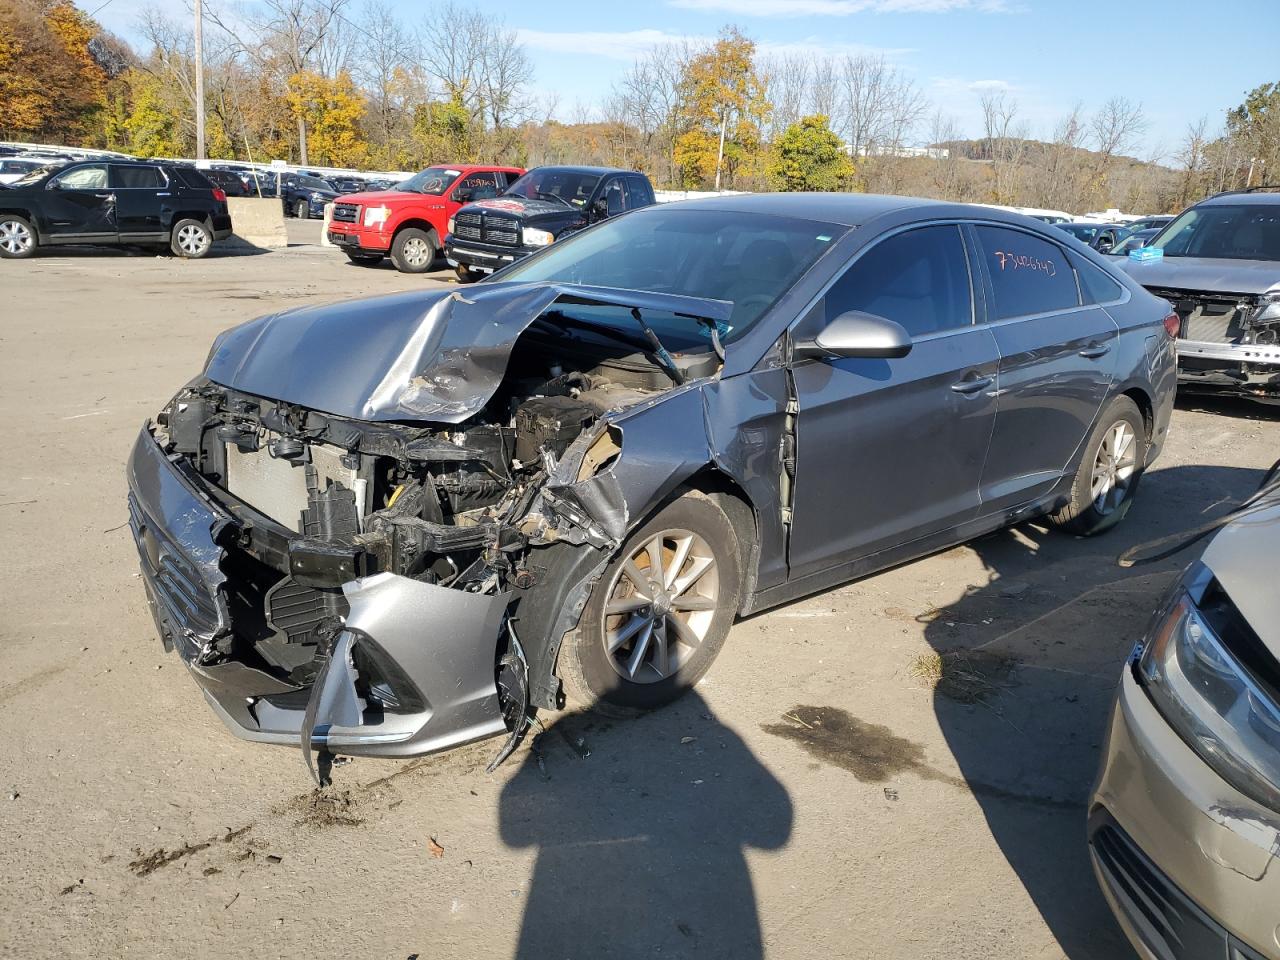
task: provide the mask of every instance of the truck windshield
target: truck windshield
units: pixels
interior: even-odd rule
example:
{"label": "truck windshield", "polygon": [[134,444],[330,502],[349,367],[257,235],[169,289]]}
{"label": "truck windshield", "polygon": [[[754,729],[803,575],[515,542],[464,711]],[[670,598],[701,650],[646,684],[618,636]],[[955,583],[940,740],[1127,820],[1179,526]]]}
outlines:
{"label": "truck windshield", "polygon": [[578,208],[583,207],[589,200],[601,178],[600,174],[582,171],[547,168],[530,171],[519,178],[507,190],[505,195],[522,197],[530,199],[547,199],[560,202]]}
{"label": "truck windshield", "polygon": [[[719,332],[726,343],[742,335],[849,229],[845,226],[809,220],[724,210],[684,210],[658,205],[602,222],[504,270],[497,279],[515,281],[560,281],[729,301],[735,304],[728,325]],[[634,332],[636,322],[619,309],[618,325]],[[693,320],[679,320],[688,329],[696,326]]]}
{"label": "truck windshield", "polygon": [[1276,261],[1280,260],[1280,205],[1262,204],[1213,204],[1188,209],[1162,231],[1149,245],[1161,249],[1165,257],[1184,257]]}
{"label": "truck windshield", "polygon": [[431,195],[442,195],[460,175],[460,170],[444,167],[429,167],[397,185],[397,189],[408,192],[414,192]]}

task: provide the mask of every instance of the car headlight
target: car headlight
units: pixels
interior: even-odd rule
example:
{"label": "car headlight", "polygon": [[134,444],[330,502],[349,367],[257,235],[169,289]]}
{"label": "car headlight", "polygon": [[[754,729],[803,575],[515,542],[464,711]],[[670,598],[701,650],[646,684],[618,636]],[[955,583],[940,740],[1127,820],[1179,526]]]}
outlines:
{"label": "car headlight", "polygon": [[1246,795],[1269,808],[1280,810],[1280,706],[1214,631],[1186,591],[1180,587],[1159,615],[1137,667],[1140,679],[1156,707],[1187,744],[1224,779]]}
{"label": "car headlight", "polygon": [[555,239],[553,234],[547,231],[531,228],[524,228],[522,232],[523,244],[531,246],[543,246],[550,245]]}
{"label": "car headlight", "polygon": [[1268,323],[1280,321],[1280,293],[1270,293],[1263,298],[1254,317],[1252,322]]}
{"label": "car headlight", "polygon": [[318,192],[312,192],[310,195],[310,199],[317,202],[324,202],[328,199],[325,195]]}
{"label": "car headlight", "polygon": [[363,215],[363,223],[365,227],[372,227],[382,225],[387,221],[390,211],[389,207],[384,205],[365,208]]}

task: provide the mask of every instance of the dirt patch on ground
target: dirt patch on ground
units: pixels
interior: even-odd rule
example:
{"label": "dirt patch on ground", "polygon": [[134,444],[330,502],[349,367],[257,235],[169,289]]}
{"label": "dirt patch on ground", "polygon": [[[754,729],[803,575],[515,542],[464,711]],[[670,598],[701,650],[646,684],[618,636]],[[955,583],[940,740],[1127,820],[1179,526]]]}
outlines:
{"label": "dirt patch on ground", "polygon": [[1013,686],[1012,674],[1019,661],[1015,658],[994,652],[979,650],[967,650],[944,653],[935,652],[918,656],[911,666],[912,675],[946,698],[964,704],[984,703]]}
{"label": "dirt patch on ground", "polygon": [[130,870],[138,877],[145,877],[164,867],[208,848],[211,844],[208,841],[196,844],[188,844],[173,850],[158,848],[150,853],[144,854],[140,848],[134,848],[135,859],[128,865]]}
{"label": "dirt patch on ground", "polygon": [[345,789],[322,788],[297,797],[287,805],[289,811],[296,816],[299,825],[321,828],[359,826],[365,823],[365,818],[358,813],[360,799]]}

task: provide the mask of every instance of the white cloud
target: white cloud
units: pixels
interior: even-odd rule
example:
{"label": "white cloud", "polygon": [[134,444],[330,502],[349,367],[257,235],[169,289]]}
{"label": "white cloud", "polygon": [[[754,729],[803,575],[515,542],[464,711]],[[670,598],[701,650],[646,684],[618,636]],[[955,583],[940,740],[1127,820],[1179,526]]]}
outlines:
{"label": "white cloud", "polygon": [[974,11],[987,13],[1006,12],[1010,9],[1006,0],[667,0],[668,5],[700,11],[722,11],[741,16],[770,17],[847,16],[860,13],[942,13],[958,11]]}
{"label": "white cloud", "polygon": [[565,54],[592,55],[616,60],[631,61],[647,53],[657,45],[708,42],[714,38],[672,34],[658,29],[645,29],[623,32],[554,32],[524,29],[516,31],[519,40],[529,48]]}
{"label": "white cloud", "polygon": [[798,56],[809,57],[857,55],[881,56],[889,60],[894,60],[914,52],[911,48],[881,48],[860,44],[837,42],[829,42],[817,37],[810,37],[801,40],[784,42],[758,41],[756,45],[758,53],[767,56]]}

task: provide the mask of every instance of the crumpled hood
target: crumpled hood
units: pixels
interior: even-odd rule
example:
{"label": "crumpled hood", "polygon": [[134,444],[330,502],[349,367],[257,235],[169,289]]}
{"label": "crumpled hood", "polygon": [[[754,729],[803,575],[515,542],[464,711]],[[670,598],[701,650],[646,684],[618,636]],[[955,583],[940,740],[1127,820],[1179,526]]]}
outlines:
{"label": "crumpled hood", "polygon": [[371,421],[426,421],[458,423],[479,412],[499,386],[516,338],[556,301],[653,309],[727,323],[732,303],[666,294],[550,282],[526,283],[486,283],[463,291],[417,291],[292,310],[252,320],[218,335],[204,373],[211,381],[239,391],[339,416]]}
{"label": "crumpled hood", "polygon": [[1218,531],[1200,559],[1212,572],[1241,613],[1273,654],[1280,660],[1280,591],[1275,590],[1275,573],[1277,561],[1280,557],[1280,501],[1273,501],[1273,505],[1228,524]]}
{"label": "crumpled hood", "polygon": [[1141,262],[1124,257],[1118,265],[1144,287],[1258,295],[1280,289],[1280,263],[1271,262],[1179,257],[1170,257]]}

